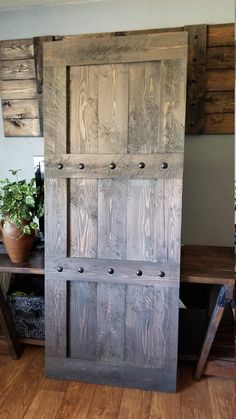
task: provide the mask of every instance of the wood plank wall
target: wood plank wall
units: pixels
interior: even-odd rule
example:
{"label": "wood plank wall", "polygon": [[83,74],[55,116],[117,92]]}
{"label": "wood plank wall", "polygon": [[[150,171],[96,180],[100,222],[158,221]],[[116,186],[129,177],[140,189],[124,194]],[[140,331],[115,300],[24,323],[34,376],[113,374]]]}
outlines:
{"label": "wood plank wall", "polygon": [[222,25],[197,25],[173,28],[139,31],[57,37],[52,36],[20,40],[0,41],[0,91],[4,123],[5,137],[43,136],[43,121],[42,96],[43,92],[42,63],[42,43],[51,40],[64,40],[77,37],[78,39],[89,38],[94,38],[102,36],[124,36],[132,34],[149,33],[168,31],[188,31],[189,35],[188,77],[186,123],[186,134],[234,134],[234,24],[226,24]]}

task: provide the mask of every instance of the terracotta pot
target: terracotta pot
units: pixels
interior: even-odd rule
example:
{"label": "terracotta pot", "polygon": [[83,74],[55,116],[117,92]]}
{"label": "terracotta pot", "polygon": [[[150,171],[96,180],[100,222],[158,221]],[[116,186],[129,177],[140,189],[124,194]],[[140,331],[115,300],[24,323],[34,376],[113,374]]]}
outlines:
{"label": "terracotta pot", "polygon": [[33,242],[36,234],[32,233],[31,235],[22,235],[22,231],[20,230],[13,224],[8,221],[5,221],[2,227],[2,235],[3,243],[12,262],[15,263],[22,263],[26,261],[32,249]]}

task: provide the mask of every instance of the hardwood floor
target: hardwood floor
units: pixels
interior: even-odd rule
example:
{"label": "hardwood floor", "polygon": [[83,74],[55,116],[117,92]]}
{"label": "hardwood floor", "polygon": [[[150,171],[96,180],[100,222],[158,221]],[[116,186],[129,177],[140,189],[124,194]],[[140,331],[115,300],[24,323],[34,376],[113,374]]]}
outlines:
{"label": "hardwood floor", "polygon": [[30,419],[64,419],[68,418],[79,419],[93,419],[97,418],[116,419],[234,419],[235,415],[234,396],[234,381],[212,377],[204,378],[198,382],[192,381],[192,370],[189,365],[180,367],[179,374],[179,392],[175,394],[149,392],[75,382],[52,380],[44,377],[44,350],[40,347],[31,347],[27,346],[20,360],[14,361],[8,355],[0,354],[0,419],[19,419],[23,418]]}

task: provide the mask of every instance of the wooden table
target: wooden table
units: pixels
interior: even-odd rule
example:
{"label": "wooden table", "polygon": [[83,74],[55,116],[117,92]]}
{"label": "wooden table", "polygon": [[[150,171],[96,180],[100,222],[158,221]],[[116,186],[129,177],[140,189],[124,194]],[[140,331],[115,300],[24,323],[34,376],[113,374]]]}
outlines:
{"label": "wooden table", "polygon": [[[230,304],[234,312],[234,287],[235,283],[234,276],[234,253],[233,248],[219,247],[195,246],[183,246],[181,256],[181,283],[209,284],[216,285],[220,285],[217,301],[213,311],[195,372],[195,378],[199,379],[203,371],[205,364],[226,305]],[[35,251],[30,257],[27,263],[21,264],[12,264],[6,254],[0,254],[0,272],[21,273],[30,274],[44,274],[44,256],[43,251]],[[19,345],[13,328],[9,318],[8,311],[2,292],[0,287],[0,321],[5,331],[13,356],[17,357],[20,353]]]}

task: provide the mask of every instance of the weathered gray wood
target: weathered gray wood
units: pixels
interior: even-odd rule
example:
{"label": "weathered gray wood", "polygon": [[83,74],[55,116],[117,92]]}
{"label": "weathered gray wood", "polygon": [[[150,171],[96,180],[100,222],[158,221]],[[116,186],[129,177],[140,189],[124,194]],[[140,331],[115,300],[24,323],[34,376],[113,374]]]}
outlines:
{"label": "weathered gray wood", "polygon": [[70,141],[69,145],[70,153],[96,153],[98,150],[98,72],[99,70],[97,66],[83,66],[78,67],[70,67],[70,103],[71,101],[70,110]]}
{"label": "weathered gray wood", "polygon": [[184,148],[185,128],[185,114],[186,92],[186,80],[187,62],[186,58],[181,60],[163,60],[161,64],[161,99],[164,106],[161,107],[160,127],[160,145],[159,152],[170,152],[168,153],[177,152],[183,152]]}
{"label": "weathered gray wood", "polygon": [[148,62],[130,64],[130,76],[129,99],[129,132],[128,153],[157,153],[160,149],[159,139],[160,109],[161,105],[160,86],[160,74],[161,62]]}
{"label": "weathered gray wood", "polygon": [[165,179],[165,218],[166,216],[165,225],[165,231],[166,243],[168,250],[168,254],[167,258],[169,263],[180,263],[181,230],[182,204],[182,180],[178,179]]}
{"label": "weathered gray wood", "polygon": [[[127,202],[127,181],[116,180],[112,179],[98,180],[98,257],[105,259],[126,259],[127,226],[126,214]],[[123,213],[123,217],[119,216]]]}
{"label": "weathered gray wood", "polygon": [[79,282],[71,281],[69,289],[69,318],[72,320],[69,324],[69,334],[70,338],[69,341],[70,355],[72,358],[91,359],[91,360],[96,359],[97,342],[96,338],[97,334],[97,284],[88,282]]}
{"label": "weathered gray wood", "polygon": [[70,256],[85,257],[89,258],[92,257],[97,257],[98,251],[98,238],[97,234],[98,230],[97,197],[98,193],[97,188],[97,179],[70,179],[70,195],[69,199],[70,205],[70,239],[69,248]]}
{"label": "weathered gray wood", "polygon": [[39,136],[41,135],[40,126],[40,121],[38,118],[32,119],[10,118],[12,119],[4,119],[4,135],[7,137],[26,137]]}
{"label": "weathered gray wood", "polygon": [[38,103],[37,99],[26,99],[24,100],[3,100],[2,103],[2,110],[3,118],[6,119],[32,119],[39,118],[39,114]]}
{"label": "weathered gray wood", "polygon": [[167,262],[168,249],[166,239],[165,198],[164,179],[159,179],[158,181],[152,180],[130,180],[128,185],[127,202],[127,260],[147,260],[155,262]]}
{"label": "weathered gray wood", "polygon": [[33,58],[28,60],[20,60],[4,61],[0,61],[0,79],[3,80],[11,80],[18,79],[16,80],[25,79],[34,79],[35,77],[35,67]]}
{"label": "weathered gray wood", "polygon": [[12,40],[0,41],[0,60],[16,60],[33,58],[34,54],[33,44],[33,40],[31,37],[30,39],[16,40]]}
{"label": "weathered gray wood", "polygon": [[53,280],[49,280],[46,276],[45,298],[46,298],[46,309],[45,315],[47,319],[45,326],[45,343],[46,349],[48,356],[64,358],[67,356],[67,286],[66,282],[58,281],[55,277]]}
{"label": "weathered gray wood", "polygon": [[118,361],[124,361],[125,343],[125,289],[125,285],[99,283],[97,286],[97,359],[104,361],[111,361],[112,363]]}
{"label": "weathered gray wood", "polygon": [[118,64],[116,65],[111,65],[99,66],[99,91],[98,114],[98,120],[99,124],[98,129],[98,149],[99,153],[121,153],[127,151],[128,119],[128,105],[129,83],[129,66],[126,64]]}
{"label": "weathered gray wood", "polygon": [[46,256],[56,256],[67,257],[67,179],[45,179],[45,189],[46,193],[45,200],[45,227],[46,247],[45,252]]}
{"label": "weathered gray wood", "polygon": [[67,79],[66,67],[57,67],[55,68],[44,68],[44,120],[45,142],[45,154],[52,153],[66,153],[67,149],[67,106],[66,101],[67,97],[66,93]]}
{"label": "weathered gray wood", "polygon": [[157,34],[118,37],[113,37],[83,40],[79,42],[75,39],[64,42],[59,41],[46,43],[44,47],[44,59],[45,66],[56,66],[60,65],[65,66],[85,65],[112,64],[161,60],[182,59],[186,58],[187,46],[187,35],[183,32],[177,32],[173,33]]}
{"label": "weathered gray wood", "polygon": [[[169,292],[168,288],[160,290],[150,286],[130,286],[127,287],[126,302],[126,344],[125,361],[131,364],[144,365],[154,365],[158,368],[162,368],[166,365],[167,348],[170,343],[167,332],[169,324],[169,314],[166,305],[169,298]],[[177,353],[174,358],[177,360]]]}
{"label": "weathered gray wood", "polygon": [[[91,179],[94,178],[120,178],[127,179],[131,178],[144,179],[152,178],[156,179],[161,178],[182,178],[183,164],[183,153],[147,154],[128,154],[50,154],[46,155],[46,173],[48,177],[63,177]],[[110,163],[115,163],[116,167],[114,170],[110,169]],[[63,169],[59,170],[57,166],[59,162],[63,164]],[[145,167],[142,169],[138,168],[141,162],[145,163]],[[162,165],[165,161],[169,166],[163,170]],[[80,162],[84,164],[84,168],[80,171],[79,167]]]}
{"label": "weathered gray wood", "polygon": [[30,99],[37,98],[37,96],[36,81],[32,79],[33,80],[6,80],[0,81],[0,87],[1,99],[5,100],[6,99]]}
{"label": "weathered gray wood", "polygon": [[128,363],[122,363],[120,362],[114,363],[90,361],[66,358],[62,361],[61,358],[52,357],[48,356],[46,359],[46,375],[51,378],[67,380],[76,380],[93,383],[111,385],[124,387],[137,388],[155,391],[163,391],[164,388],[166,392],[176,392],[176,370],[168,368],[149,368],[137,365],[131,365]]}

